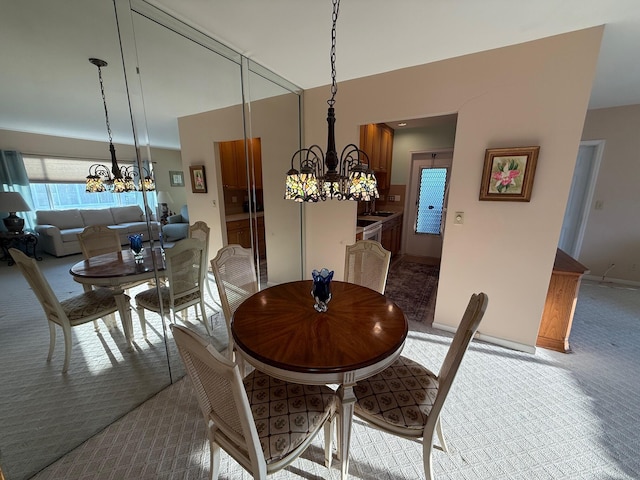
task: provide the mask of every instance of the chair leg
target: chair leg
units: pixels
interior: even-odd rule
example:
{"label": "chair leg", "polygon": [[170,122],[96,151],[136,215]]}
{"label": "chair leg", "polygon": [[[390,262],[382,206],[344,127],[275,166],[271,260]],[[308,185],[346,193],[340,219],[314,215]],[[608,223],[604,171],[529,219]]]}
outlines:
{"label": "chair leg", "polygon": [[324,427],[325,449],[325,466],[330,469],[332,461],[332,443],[333,429],[334,417],[331,417],[327,422],[326,420]]}
{"label": "chair leg", "polygon": [[433,480],[432,469],[432,458],[433,438],[428,439],[423,438],[423,459],[425,474],[425,480]]}
{"label": "chair leg", "polygon": [[50,339],[50,343],[49,350],[47,358],[47,361],[49,362],[51,361],[55,346],[56,339],[56,335],[55,324],[52,322],[48,322],[49,323]]}
{"label": "chair leg", "polygon": [[68,328],[63,327],[63,333],[65,345],[64,363],[62,373],[66,373],[68,369],[70,362],[71,351],[72,345],[72,340],[71,327],[66,327]]}
{"label": "chair leg", "polygon": [[146,340],[147,338],[146,321],[143,307],[136,305],[136,310],[139,320],[141,329],[143,334],[143,338]]}
{"label": "chair leg", "polygon": [[205,303],[203,299],[201,299],[200,306],[201,315],[201,319],[203,323],[208,334],[208,335],[212,336],[212,332],[210,327],[209,324],[205,308]]}
{"label": "chair leg", "polygon": [[436,432],[443,452],[448,452],[448,448],[445,440],[442,428],[440,417],[438,417],[436,424]]}
{"label": "chair leg", "polygon": [[216,444],[210,441],[210,480],[217,480],[219,475],[220,463],[220,447]]}

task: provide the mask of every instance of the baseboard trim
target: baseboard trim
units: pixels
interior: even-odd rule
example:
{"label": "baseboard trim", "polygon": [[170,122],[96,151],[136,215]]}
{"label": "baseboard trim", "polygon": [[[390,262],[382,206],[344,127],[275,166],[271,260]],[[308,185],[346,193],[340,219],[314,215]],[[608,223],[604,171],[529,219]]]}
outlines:
{"label": "baseboard trim", "polygon": [[640,287],[640,282],[628,280],[619,279],[606,277],[604,280],[601,276],[589,275],[584,275],[582,279],[595,281],[603,284],[612,283],[616,284],[629,286]]}
{"label": "baseboard trim", "polygon": [[[535,354],[536,350],[535,346],[528,345],[484,334],[478,331],[474,338],[493,344],[514,350],[521,351],[526,353]],[[432,325],[435,328],[450,332],[455,333],[457,329],[450,326],[434,322]]]}

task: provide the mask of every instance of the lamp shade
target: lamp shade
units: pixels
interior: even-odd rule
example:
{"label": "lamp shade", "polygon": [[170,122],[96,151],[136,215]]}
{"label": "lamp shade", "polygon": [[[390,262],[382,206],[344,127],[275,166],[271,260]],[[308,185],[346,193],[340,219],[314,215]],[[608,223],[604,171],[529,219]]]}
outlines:
{"label": "lamp shade", "polygon": [[23,198],[19,192],[0,192],[0,211],[8,212],[12,213],[26,211],[30,211],[30,208]]}
{"label": "lamp shade", "polygon": [[163,191],[159,191],[157,194],[157,201],[159,204],[163,203],[170,204],[168,203],[173,203],[173,200],[171,196],[168,192]]}

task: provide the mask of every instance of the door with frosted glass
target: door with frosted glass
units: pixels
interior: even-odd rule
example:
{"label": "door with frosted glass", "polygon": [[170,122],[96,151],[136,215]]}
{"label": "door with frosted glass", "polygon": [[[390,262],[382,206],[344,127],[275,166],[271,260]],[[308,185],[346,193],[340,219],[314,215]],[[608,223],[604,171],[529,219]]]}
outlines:
{"label": "door with frosted glass", "polygon": [[440,259],[444,234],[444,220],[446,216],[448,188],[452,158],[452,152],[426,152],[413,154],[409,190],[409,205],[404,234],[405,242],[405,254],[413,256],[436,258]]}

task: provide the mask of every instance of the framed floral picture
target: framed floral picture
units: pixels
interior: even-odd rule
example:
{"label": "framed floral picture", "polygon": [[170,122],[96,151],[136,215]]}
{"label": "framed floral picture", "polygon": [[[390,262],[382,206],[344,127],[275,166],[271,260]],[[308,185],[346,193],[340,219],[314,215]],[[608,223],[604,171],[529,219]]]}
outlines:
{"label": "framed floral picture", "polygon": [[526,147],[486,149],[479,200],[504,201],[521,201],[526,202],[530,201],[535,172],[540,146]]}
{"label": "framed floral picture", "polygon": [[192,191],[194,193],[207,193],[206,179],[205,174],[205,170],[204,165],[200,165],[196,166],[190,166],[190,172]]}

